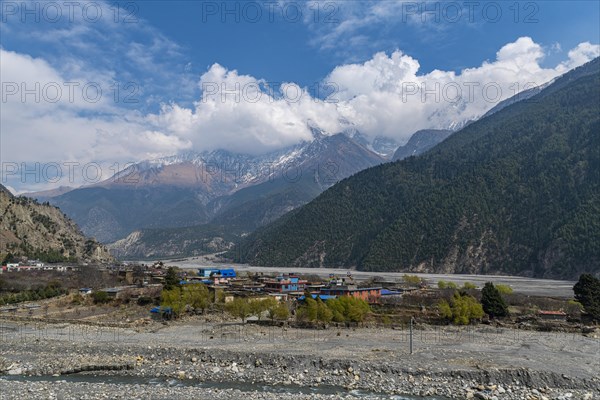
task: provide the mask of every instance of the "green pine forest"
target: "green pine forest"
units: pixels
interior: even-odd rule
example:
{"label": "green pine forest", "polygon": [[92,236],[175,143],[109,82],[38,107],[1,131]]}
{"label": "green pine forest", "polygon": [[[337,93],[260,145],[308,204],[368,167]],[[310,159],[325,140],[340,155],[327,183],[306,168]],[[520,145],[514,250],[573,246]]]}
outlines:
{"label": "green pine forest", "polygon": [[509,274],[553,278],[576,278],[582,272],[600,273],[600,63],[598,58],[558,79],[534,97],[515,103],[489,116],[469,125],[423,155],[370,168],[340,182],[311,202],[248,236],[230,256],[237,261],[276,267],[311,266],[338,267],[377,271],[408,271],[454,273]]}

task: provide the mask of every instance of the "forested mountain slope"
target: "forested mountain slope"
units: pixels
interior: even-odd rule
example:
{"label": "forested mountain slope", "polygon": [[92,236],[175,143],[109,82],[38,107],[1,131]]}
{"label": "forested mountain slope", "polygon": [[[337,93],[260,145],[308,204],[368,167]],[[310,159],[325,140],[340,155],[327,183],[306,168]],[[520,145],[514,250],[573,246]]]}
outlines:
{"label": "forested mountain slope", "polygon": [[356,267],[363,270],[399,270],[464,273],[499,273],[561,278],[573,278],[583,271],[598,273],[600,269],[600,90],[599,58],[564,75],[533,97],[510,105],[489,116],[469,125],[423,155],[371,168],[338,183],[310,203],[250,235],[232,255],[238,261],[271,266]]}

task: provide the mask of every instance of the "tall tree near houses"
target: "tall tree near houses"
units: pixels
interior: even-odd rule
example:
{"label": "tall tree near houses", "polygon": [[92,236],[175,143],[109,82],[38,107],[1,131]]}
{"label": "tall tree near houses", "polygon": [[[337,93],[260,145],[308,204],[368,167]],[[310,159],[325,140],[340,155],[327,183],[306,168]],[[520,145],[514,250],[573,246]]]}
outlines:
{"label": "tall tree near houses", "polygon": [[590,274],[582,274],[579,279],[579,281],[575,284],[573,288],[576,300],[582,304],[586,313],[590,314],[595,320],[600,320],[600,279],[596,278]]}
{"label": "tall tree near houses", "polygon": [[482,297],[481,301],[483,308],[484,312],[492,318],[500,317],[504,317],[509,315],[508,308],[498,289],[497,289],[492,282],[487,282],[482,290]]}
{"label": "tall tree near houses", "polygon": [[166,274],[165,279],[164,289],[166,290],[170,290],[174,288],[179,286],[179,281],[180,281],[178,276],[177,273],[173,267],[169,267]]}

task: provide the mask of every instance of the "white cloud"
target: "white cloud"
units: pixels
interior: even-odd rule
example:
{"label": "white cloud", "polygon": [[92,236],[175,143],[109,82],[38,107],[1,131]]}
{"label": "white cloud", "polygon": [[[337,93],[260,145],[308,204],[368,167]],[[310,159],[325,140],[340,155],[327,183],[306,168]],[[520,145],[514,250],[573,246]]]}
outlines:
{"label": "white cloud", "polygon": [[578,45],[573,49],[568,52],[569,60],[562,63],[562,70],[565,71],[575,68],[584,64],[590,60],[596,58],[600,55],[600,45],[595,45],[588,42],[583,42]]}
{"label": "white cloud", "polygon": [[[24,103],[18,95],[9,96],[2,104],[1,135],[2,144],[0,156],[3,162],[51,162],[76,161],[80,163],[99,162],[104,168],[104,179],[111,175],[110,165],[174,154],[183,150],[209,150],[221,148],[237,152],[258,154],[282,148],[312,138],[306,122],[311,121],[332,134],[341,130],[340,120],[348,120],[369,137],[384,135],[402,142],[418,129],[444,127],[481,116],[496,104],[533,84],[539,85],[599,55],[599,46],[583,42],[568,53],[569,58],[552,68],[544,68],[540,65],[545,55],[544,48],[526,36],[499,49],[494,60],[458,72],[438,70],[425,74],[419,74],[419,61],[399,50],[389,54],[379,52],[366,62],[338,66],[323,80],[323,84],[337,84],[337,91],[326,101],[311,94],[308,89],[289,82],[271,89],[265,80],[242,74],[218,64],[211,65],[196,82],[203,96],[190,106],[177,102],[164,103],[157,113],[142,113],[122,106],[111,99],[109,90],[96,104],[80,99],[73,102],[65,101],[32,103],[29,95]],[[86,81],[85,68],[74,67],[60,71],[45,59],[0,49],[1,82],[25,82],[29,87],[38,81],[42,87],[49,82]],[[17,180],[6,182],[18,190],[30,183]],[[78,185],[78,182],[62,182],[54,184]]]}
{"label": "white cloud", "polygon": [[[310,119],[330,133],[340,129],[339,120],[348,120],[369,137],[386,136],[404,143],[416,130],[430,128],[448,128],[482,116],[499,102],[531,87],[543,84],[566,71],[595,57],[598,51],[597,47],[584,42],[569,53],[569,59],[553,68],[542,68],[540,64],[544,57],[544,49],[527,36],[501,47],[494,61],[485,61],[478,67],[464,69],[459,72],[435,70],[427,74],[419,74],[419,61],[398,50],[389,55],[380,52],[364,63],[337,66],[323,81],[334,85],[338,87],[330,102],[312,98],[307,91],[289,83],[290,93],[288,97],[266,90],[264,81],[215,64],[201,77],[199,84],[205,96],[191,109],[172,104],[164,107],[160,113],[149,117],[156,129],[166,129],[169,134],[180,136],[190,141],[195,149],[226,148],[235,151],[258,153],[283,147],[311,137],[305,123]],[[297,102],[294,93],[302,93]]]}
{"label": "white cloud", "polygon": [[[0,124],[0,159],[2,163],[2,182],[20,188],[52,183],[74,185],[82,184],[81,169],[73,181],[64,170],[63,182],[49,182],[48,176],[43,173],[43,166],[56,162],[65,167],[65,163],[76,162],[81,166],[95,161],[102,165],[103,179],[115,173],[108,168],[115,162],[123,163],[174,153],[191,147],[191,142],[163,131],[152,131],[144,116],[119,106],[114,102],[113,93],[104,86],[100,87],[102,94],[92,89],[88,94],[95,98],[87,97],[83,89],[86,80],[77,75],[64,75],[52,67],[46,60],[0,49],[0,79],[2,87],[2,110]],[[21,172],[6,174],[6,167],[13,171],[16,166],[33,172],[22,176]],[[69,86],[70,82],[79,86]]]}
{"label": "white cloud", "polygon": [[191,140],[194,144],[194,148],[206,150],[225,148],[232,151],[247,153],[259,153],[277,149],[297,143],[301,140],[310,140],[312,136],[306,124],[307,120],[312,119],[325,129],[335,130],[339,128],[336,106],[314,98],[304,89],[292,83],[284,83],[278,90],[268,87],[266,82],[248,75],[241,75],[235,70],[229,70],[218,64],[213,64],[198,81],[203,93],[202,99],[195,103],[194,109],[184,108],[176,104],[165,105],[159,114],[147,116],[157,129],[162,128]]}
{"label": "white cloud", "polygon": [[483,63],[477,67],[464,69],[458,75],[451,71],[435,70],[427,74],[418,74],[419,65],[418,61],[400,51],[396,51],[390,55],[379,53],[366,63],[345,65],[335,68],[326,80],[336,82],[340,88],[337,98],[341,101],[340,114],[356,124],[359,129],[371,136],[382,135],[394,138],[402,142],[418,129],[432,128],[447,128],[454,123],[467,121],[481,116],[499,102],[525,89],[542,84],[563,73],[596,57],[599,47],[583,43],[569,53],[569,60],[553,68],[543,68],[539,65],[544,56],[543,48],[528,37],[523,37],[504,46],[497,52],[496,60]]}

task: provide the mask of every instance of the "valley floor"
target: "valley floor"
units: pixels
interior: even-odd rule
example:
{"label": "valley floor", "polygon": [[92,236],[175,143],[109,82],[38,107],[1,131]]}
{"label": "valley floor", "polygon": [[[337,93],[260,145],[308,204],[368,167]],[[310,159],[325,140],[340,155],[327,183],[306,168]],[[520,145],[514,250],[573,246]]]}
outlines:
{"label": "valley floor", "polygon": [[47,324],[39,322],[16,322],[6,318],[0,321],[0,371],[4,370],[7,376],[0,376],[0,399],[43,398],[145,398],[160,399],[191,398],[214,399],[321,399],[362,397],[371,399],[402,398],[392,396],[418,395],[428,398],[533,399],[591,399],[600,397],[600,341],[597,336],[516,330],[483,326],[461,328],[417,326],[413,336],[413,355],[409,350],[410,337],[408,329],[332,328],[325,330],[309,330],[230,323],[218,323],[196,319],[167,324],[154,323],[136,330],[95,325]]}

